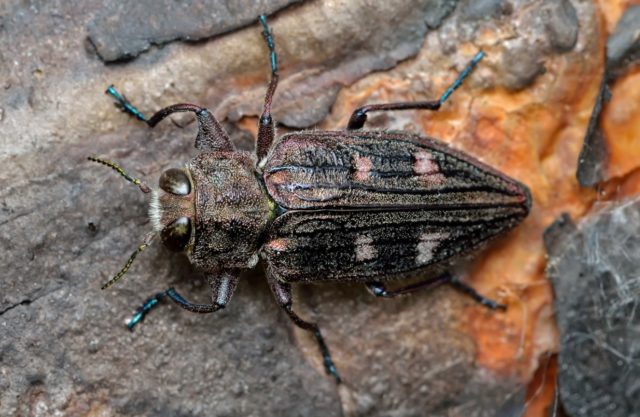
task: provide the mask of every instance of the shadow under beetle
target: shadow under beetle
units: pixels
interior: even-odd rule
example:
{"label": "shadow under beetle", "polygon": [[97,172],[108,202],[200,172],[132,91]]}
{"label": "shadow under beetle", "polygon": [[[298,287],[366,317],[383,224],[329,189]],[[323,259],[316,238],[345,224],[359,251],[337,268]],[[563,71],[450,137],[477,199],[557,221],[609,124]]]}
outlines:
{"label": "shadow under beetle", "polygon": [[[486,241],[514,227],[527,216],[532,201],[527,187],[465,154],[455,150],[436,140],[404,132],[362,130],[369,112],[414,109],[437,110],[469,74],[484,54],[480,51],[438,100],[367,105],[354,111],[345,131],[304,131],[275,138],[275,123],[271,115],[272,99],[278,83],[278,65],[273,38],[264,16],[259,16],[263,35],[270,52],[271,78],[260,119],[255,158],[246,152],[235,151],[226,132],[207,109],[191,104],[178,104],[162,109],[148,119],[112,86],[106,91],[124,111],[152,127],[174,112],[194,112],[200,125],[194,146],[201,152],[181,169],[169,169],[160,176],[159,184],[162,194],[129,175],[113,162],[94,157],[88,158],[111,167],[146,193],[152,192],[149,214],[154,230],[131,256],[124,267],[103,289],[109,287],[125,274],[136,256],[148,246],[156,233],[170,250],[184,252],[195,267],[205,273],[211,289],[212,304],[193,304],[171,288],[148,299],[127,324],[131,330],[162,299],[167,297],[186,310],[198,313],[212,313],[226,306],[237,285],[240,272],[263,260],[269,285],[279,305],[297,326],[314,334],[322,354],[326,372],[341,380],[317,324],[302,319],[293,310],[291,283],[362,282],[375,296],[390,297],[448,283],[491,309],[504,308],[444,271],[451,261],[476,249]],[[423,274],[429,271],[439,271],[440,275],[394,290],[386,289],[384,282]]]}

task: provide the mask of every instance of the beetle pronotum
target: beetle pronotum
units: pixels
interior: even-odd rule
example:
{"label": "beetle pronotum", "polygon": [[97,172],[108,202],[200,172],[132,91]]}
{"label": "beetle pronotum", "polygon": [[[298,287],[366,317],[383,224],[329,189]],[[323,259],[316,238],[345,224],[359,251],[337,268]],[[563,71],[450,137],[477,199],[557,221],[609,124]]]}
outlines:
{"label": "beetle pronotum", "polygon": [[[236,288],[240,271],[254,266],[261,260],[265,263],[266,277],[278,304],[297,326],[314,334],[323,356],[326,371],[341,381],[317,324],[303,319],[293,311],[291,284],[297,282],[362,282],[375,296],[390,297],[448,283],[492,309],[505,307],[484,297],[445,271],[451,261],[476,249],[486,241],[514,227],[527,216],[532,201],[527,187],[467,155],[436,140],[404,132],[361,130],[370,112],[414,109],[437,110],[469,74],[485,54],[479,52],[438,100],[367,105],[353,111],[346,131],[306,131],[275,137],[275,123],[271,115],[272,99],[278,83],[278,65],[273,38],[264,16],[259,17],[270,54],[271,76],[259,125],[255,156],[234,149],[228,136],[214,116],[207,109],[191,104],[178,104],[162,109],[148,119],[111,85],[107,91],[124,111],[152,127],[174,112],[194,112],[200,127],[194,145],[201,152],[181,169],[168,169],[159,179],[160,192],[130,176],[115,163],[95,157],[88,158],[113,168],[126,179],[152,195],[149,213],[154,230],[131,256],[120,272],[102,288],[107,288],[124,276],[136,256],[147,247],[156,232],[170,250],[184,252],[195,267],[205,273],[211,289],[212,303],[192,304],[172,288],[151,297],[138,310],[127,326],[133,328],[162,298],[167,297],[186,310],[199,313],[212,313],[226,306]],[[427,279],[394,290],[386,289],[385,281],[422,275],[431,272]]]}

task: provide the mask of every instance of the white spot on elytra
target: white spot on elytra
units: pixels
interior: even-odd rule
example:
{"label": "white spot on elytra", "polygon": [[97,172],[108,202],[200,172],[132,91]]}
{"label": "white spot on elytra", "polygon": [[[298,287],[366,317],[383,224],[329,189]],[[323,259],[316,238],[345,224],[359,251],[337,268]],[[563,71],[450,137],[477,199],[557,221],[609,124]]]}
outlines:
{"label": "white spot on elytra", "polygon": [[414,157],[415,161],[413,166],[413,170],[416,175],[424,175],[435,174],[439,172],[439,168],[438,164],[434,161],[433,156],[430,152],[422,151],[414,153]]}
{"label": "white spot on elytra", "polygon": [[269,249],[276,252],[280,252],[285,251],[288,247],[290,243],[290,240],[286,238],[278,238],[272,240],[268,242],[265,246]]}
{"label": "white spot on elytra", "polygon": [[356,170],[353,175],[355,180],[364,181],[369,177],[370,172],[373,167],[373,164],[370,158],[361,156],[355,156],[353,160],[353,165]]}
{"label": "white spot on elytra", "polygon": [[436,160],[434,159],[433,154],[427,151],[419,151],[414,153],[413,171],[417,178],[428,183],[436,184],[441,184],[446,181],[446,177],[440,172],[440,168]]}
{"label": "white spot on elytra", "polygon": [[417,251],[416,262],[417,265],[423,265],[427,264],[433,260],[434,256],[434,252],[437,247],[441,244],[443,240],[447,238],[449,234],[442,232],[434,232],[436,233],[425,232],[420,235],[419,242],[416,247]]}
{"label": "white spot on elytra", "polygon": [[373,259],[377,256],[377,251],[373,243],[373,239],[368,236],[359,236],[355,242],[355,248],[356,260],[361,262]]}

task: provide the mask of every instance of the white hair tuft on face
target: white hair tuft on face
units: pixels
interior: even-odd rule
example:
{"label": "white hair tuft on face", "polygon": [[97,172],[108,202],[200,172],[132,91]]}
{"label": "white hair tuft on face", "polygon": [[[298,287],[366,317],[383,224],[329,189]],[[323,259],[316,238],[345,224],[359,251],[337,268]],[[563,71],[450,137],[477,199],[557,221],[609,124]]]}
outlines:
{"label": "white hair tuft on face", "polygon": [[160,232],[163,228],[162,221],[162,209],[161,205],[159,201],[159,194],[157,190],[151,190],[151,197],[149,205],[149,209],[148,213],[151,223],[153,227],[156,232]]}

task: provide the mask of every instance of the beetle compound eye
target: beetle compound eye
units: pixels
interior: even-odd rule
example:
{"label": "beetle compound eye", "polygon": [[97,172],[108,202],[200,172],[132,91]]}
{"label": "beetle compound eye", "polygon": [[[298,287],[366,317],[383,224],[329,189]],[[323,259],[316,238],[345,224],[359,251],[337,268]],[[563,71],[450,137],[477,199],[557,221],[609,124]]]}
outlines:
{"label": "beetle compound eye", "polygon": [[191,220],[187,217],[180,217],[164,228],[160,233],[163,244],[171,251],[180,252],[186,247],[190,239],[191,233]]}
{"label": "beetle compound eye", "polygon": [[162,190],[175,195],[188,195],[191,190],[190,180],[184,170],[176,168],[172,168],[163,172],[159,181],[159,185]]}

